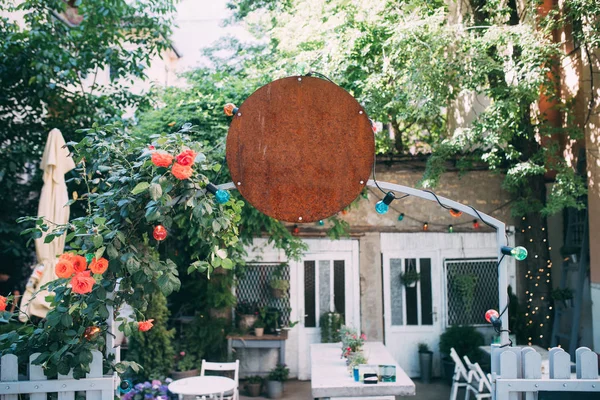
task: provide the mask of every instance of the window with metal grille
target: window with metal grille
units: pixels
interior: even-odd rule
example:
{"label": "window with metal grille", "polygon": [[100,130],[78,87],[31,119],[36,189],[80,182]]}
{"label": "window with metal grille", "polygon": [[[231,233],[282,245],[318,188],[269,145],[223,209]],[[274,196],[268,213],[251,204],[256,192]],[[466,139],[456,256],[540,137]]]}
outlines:
{"label": "window with metal grille", "polygon": [[487,325],[484,318],[485,312],[489,309],[498,309],[498,288],[497,259],[455,259],[445,261],[447,304],[446,308],[447,316],[446,320],[448,325]]}
{"label": "window with metal grille", "polygon": [[306,260],[304,263],[304,300],[305,312],[304,327],[318,327],[320,317],[323,313],[330,312],[337,312],[343,315],[345,312],[345,260]]}
{"label": "window with metal grille", "polygon": [[290,308],[289,295],[283,298],[276,298],[271,295],[269,283],[277,269],[281,269],[281,279],[290,280],[290,271],[288,265],[272,264],[247,264],[243,276],[237,279],[236,294],[238,302],[245,302],[254,303],[261,307],[272,307],[278,309],[281,317],[281,322],[284,326],[289,324],[290,320]]}

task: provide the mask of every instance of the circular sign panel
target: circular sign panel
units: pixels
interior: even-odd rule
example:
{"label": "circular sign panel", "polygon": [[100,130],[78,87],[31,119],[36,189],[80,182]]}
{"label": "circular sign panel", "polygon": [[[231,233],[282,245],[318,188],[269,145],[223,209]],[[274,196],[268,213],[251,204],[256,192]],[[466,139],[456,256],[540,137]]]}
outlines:
{"label": "circular sign panel", "polygon": [[362,191],[368,180],[374,160],[374,136],[371,123],[364,110],[350,94],[335,84],[319,78],[300,76],[280,79],[258,89],[240,106],[229,128],[226,151],[227,163],[234,183],[243,197],[261,212],[278,220],[297,223],[317,221],[331,216],[348,206]]}

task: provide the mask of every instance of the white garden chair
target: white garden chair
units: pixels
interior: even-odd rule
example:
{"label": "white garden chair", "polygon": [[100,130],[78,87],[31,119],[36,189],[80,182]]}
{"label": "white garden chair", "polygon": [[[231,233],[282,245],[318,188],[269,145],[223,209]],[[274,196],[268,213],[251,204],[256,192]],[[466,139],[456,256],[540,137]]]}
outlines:
{"label": "white garden chair", "polygon": [[223,394],[222,400],[239,400],[239,359],[234,362],[226,363],[208,362],[203,359],[202,363],[200,376],[205,376],[205,371],[234,371],[234,380],[236,385],[233,392],[227,392]]}
{"label": "white garden chair", "polygon": [[466,354],[463,358],[469,370],[469,373],[471,378],[467,387],[467,392],[465,396],[465,400],[469,399],[469,393],[473,392],[477,400],[488,398],[492,398],[492,390],[491,381],[487,375],[483,371],[478,363],[472,363]]}
{"label": "white garden chair", "polygon": [[471,374],[466,368],[454,348],[451,348],[450,355],[455,364],[455,367],[453,377],[453,382],[450,396],[450,400],[457,400],[458,391],[460,387],[464,387],[466,392],[467,397],[469,392],[468,388],[471,381]]}

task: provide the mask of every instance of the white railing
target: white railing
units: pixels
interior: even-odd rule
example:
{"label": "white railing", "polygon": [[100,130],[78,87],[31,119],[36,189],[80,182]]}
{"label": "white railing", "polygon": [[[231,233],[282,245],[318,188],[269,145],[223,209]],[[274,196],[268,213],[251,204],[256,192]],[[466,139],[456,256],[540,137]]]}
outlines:
{"label": "white railing", "polygon": [[493,345],[491,358],[492,368],[493,393],[496,400],[516,400],[520,399],[531,400],[537,399],[537,395],[539,391],[556,392],[600,392],[600,380],[598,374],[598,355],[585,347],[577,348],[576,355],[575,374],[571,370],[571,357],[561,348],[554,348],[549,351],[548,360],[542,361],[542,356],[531,347],[517,348],[501,348],[497,345]]}
{"label": "white railing", "polygon": [[72,374],[66,375],[58,375],[58,379],[48,380],[41,366],[32,364],[39,353],[31,354],[28,366],[28,380],[19,381],[18,370],[18,358],[14,355],[5,355],[0,360],[0,400],[18,400],[20,394],[30,394],[30,400],[47,400],[47,393],[58,392],[58,400],[74,400],[76,392],[85,391],[87,400],[113,400],[115,393],[115,375],[103,376],[103,355],[98,351],[92,351],[93,359],[90,365],[90,371],[84,379],[73,379]]}

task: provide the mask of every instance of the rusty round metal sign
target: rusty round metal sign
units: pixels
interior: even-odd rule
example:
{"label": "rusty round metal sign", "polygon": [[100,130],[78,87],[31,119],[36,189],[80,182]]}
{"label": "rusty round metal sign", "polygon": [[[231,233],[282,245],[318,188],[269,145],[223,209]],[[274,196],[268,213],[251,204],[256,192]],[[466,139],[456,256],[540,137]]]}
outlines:
{"label": "rusty round metal sign", "polygon": [[361,106],[348,92],[331,82],[313,77],[297,76],[277,80],[258,89],[240,106],[229,128],[226,156],[232,179],[243,197],[261,212],[279,220],[298,223],[317,221],[331,216],[348,206],[362,191],[368,180],[374,160],[374,137],[370,120]]}

